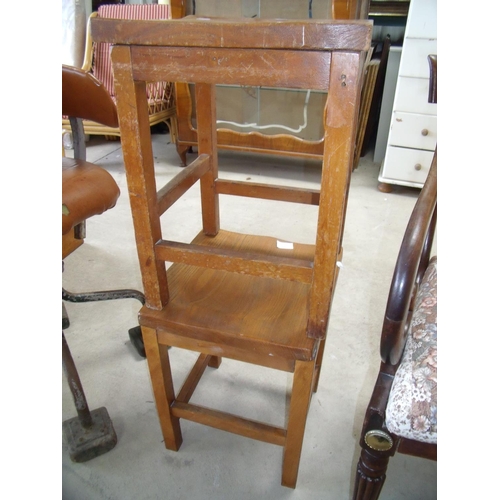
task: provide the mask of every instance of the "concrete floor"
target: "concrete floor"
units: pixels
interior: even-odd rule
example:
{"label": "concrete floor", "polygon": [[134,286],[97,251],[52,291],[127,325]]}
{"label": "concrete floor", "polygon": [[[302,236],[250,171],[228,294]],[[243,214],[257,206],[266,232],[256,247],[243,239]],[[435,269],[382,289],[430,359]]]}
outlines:
{"label": "concrete floor", "polygon": [[[379,364],[378,345],[389,285],[402,236],[419,191],[397,186],[390,195],[377,190],[378,167],[369,152],[353,173],[344,238],[344,257],[333,305],[319,390],[311,401],[296,490],[281,487],[281,448],[182,420],[183,444],[178,453],[165,450],[154,403],[146,361],[137,355],[128,338],[128,329],[136,325],[140,302],[131,300],[66,305],[72,325],[64,332],[80,374],[90,408],[107,407],[119,441],[113,450],[84,464],[71,462],[66,443],[62,440],[62,498],[66,500],[209,499],[349,499],[352,494],[363,417],[374,383]],[[136,251],[120,143],[93,136],[88,144],[87,159],[103,166],[114,176],[122,192],[115,208],[88,221],[85,244],[66,259],[62,282],[66,289],[73,292],[121,288],[142,289]],[[224,359],[220,369],[207,371],[192,402],[205,403],[282,426],[292,375]],[[315,208],[296,205],[288,207],[288,217],[279,217],[269,202],[221,196],[221,226],[243,232],[256,230],[285,239],[308,241],[314,232]],[[220,177],[316,187],[321,171],[318,162],[224,152],[220,153]],[[437,463],[399,455],[391,460],[381,499],[429,500],[437,497]],[[199,191],[196,185],[165,215],[164,226],[169,238],[187,239],[199,229]],[[180,171],[180,161],[168,135],[153,135],[158,184],[162,185]],[[171,355],[175,380],[180,384],[196,358],[191,353],[172,348]],[[77,413],[64,375],[62,381],[62,421],[74,417]]]}

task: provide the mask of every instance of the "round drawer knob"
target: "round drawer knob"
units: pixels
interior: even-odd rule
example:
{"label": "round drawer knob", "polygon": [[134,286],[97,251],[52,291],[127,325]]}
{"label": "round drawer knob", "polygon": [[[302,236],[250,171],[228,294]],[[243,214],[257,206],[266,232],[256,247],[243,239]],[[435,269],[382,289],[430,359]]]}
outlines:
{"label": "round drawer knob", "polygon": [[428,129],[423,129],[421,132],[422,136],[427,136],[429,132]]}
{"label": "round drawer knob", "polygon": [[422,165],[418,163],[416,164],[415,164],[414,168],[416,169],[414,170],[420,171],[422,169]]}

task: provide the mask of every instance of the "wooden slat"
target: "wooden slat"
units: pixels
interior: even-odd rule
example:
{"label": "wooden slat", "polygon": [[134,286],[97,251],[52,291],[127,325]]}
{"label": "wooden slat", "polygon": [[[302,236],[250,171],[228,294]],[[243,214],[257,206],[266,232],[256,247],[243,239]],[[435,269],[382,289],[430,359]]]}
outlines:
{"label": "wooden slat", "polygon": [[[171,346],[207,354],[214,358],[218,356],[248,363],[285,372],[293,373],[295,366],[295,360],[292,356],[288,358],[284,357],[265,355],[254,347],[250,348],[248,344],[245,347],[241,348],[219,343],[186,336],[182,334],[172,333],[160,329],[158,332],[158,344],[165,346]],[[149,323],[150,319],[143,316],[143,323]],[[178,331],[178,327],[174,330]]]}
{"label": "wooden slat", "polygon": [[188,244],[171,241],[162,240],[156,244],[156,257],[161,260],[175,262],[250,275],[273,278],[277,278],[309,284],[312,277],[312,262],[305,260],[283,257],[267,256],[256,253],[242,253],[235,250],[208,247],[203,245]]}
{"label": "wooden slat", "polygon": [[189,166],[185,168],[163,187],[157,194],[158,202],[158,209],[160,216],[169,208],[191,187],[207,172],[210,167],[209,155],[205,154],[202,154],[195,159]]}
{"label": "wooden slat", "polygon": [[[263,86],[308,89],[324,91],[328,89],[330,54],[326,52],[296,52],[281,50],[233,49],[221,48],[157,47],[135,46],[132,49],[134,79],[141,81],[186,81],[194,83],[202,82],[216,84]],[[297,72],[296,67],[302,67],[303,71]],[[198,123],[197,130],[202,130]]]}
{"label": "wooden slat", "polygon": [[337,259],[341,250],[343,230],[354,150],[357,118],[360,96],[362,59],[359,53],[332,53],[331,76],[331,85],[325,111],[325,146],[321,186],[321,191],[329,195],[321,197],[319,211],[313,281],[310,294],[310,310],[307,331],[307,335],[311,338],[323,339],[326,335],[332,296],[338,274]]}
{"label": "wooden slat", "polygon": [[226,19],[222,18],[212,19],[189,17],[177,20],[162,21],[137,21],[96,18],[91,21],[92,38],[97,42],[109,42],[114,44],[159,45],[186,47],[212,47],[245,48],[311,50],[341,50],[364,51],[370,50],[372,21],[357,20],[347,21],[317,20],[276,20],[254,19]]}
{"label": "wooden slat", "polygon": [[228,413],[207,408],[197,405],[175,401],[171,407],[171,411],[172,415],[178,418],[182,418],[215,428],[223,430],[268,443],[284,446],[286,435],[286,430],[282,428],[269,425],[255,420],[247,419]]}
{"label": "wooden slat", "polygon": [[220,194],[226,194],[265,199],[291,202],[314,205],[319,205],[319,200],[320,190],[309,190],[297,188],[271,185],[218,179],[216,182],[216,191]]}
{"label": "wooden slat", "polygon": [[215,90],[215,84],[199,83],[195,85],[196,112],[198,127],[198,154],[209,154],[209,168],[205,174],[201,177],[200,182],[203,227],[204,233],[208,235],[216,235],[220,227],[219,198],[215,190],[215,181],[218,176],[217,140],[216,121]]}
{"label": "wooden slat", "polygon": [[177,401],[185,403],[188,403],[191,397],[195,390],[197,385],[201,378],[212,356],[205,354],[200,354],[194,366],[189,374],[180,391],[176,398]]}
{"label": "wooden slat", "polygon": [[143,285],[147,303],[150,307],[161,309],[168,300],[168,290],[165,266],[163,262],[155,260],[154,245],[161,237],[161,226],[157,206],[157,193],[149,119],[148,104],[145,82],[134,82],[131,73],[130,48],[122,46],[113,50],[112,57],[114,75],[119,83],[115,86],[122,141],[123,156],[127,175],[127,182],[132,212]]}

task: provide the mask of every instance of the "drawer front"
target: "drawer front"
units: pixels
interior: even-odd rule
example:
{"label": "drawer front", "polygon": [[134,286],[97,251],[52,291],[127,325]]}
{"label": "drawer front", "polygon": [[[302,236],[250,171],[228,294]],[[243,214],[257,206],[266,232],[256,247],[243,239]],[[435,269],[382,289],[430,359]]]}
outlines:
{"label": "drawer front", "polygon": [[381,176],[384,182],[390,182],[390,180],[412,183],[423,185],[427,177],[431,164],[434,152],[414,149],[403,148],[392,146],[388,146],[387,151],[382,170]]}
{"label": "drawer front", "polygon": [[406,25],[405,36],[411,38],[437,38],[437,0],[411,0],[407,26]]}
{"label": "drawer front", "polygon": [[437,39],[417,39],[405,38],[403,45],[402,57],[399,74],[401,76],[424,78],[429,78],[430,73],[429,64],[427,58],[429,54],[437,54]]}
{"label": "drawer front", "polygon": [[394,112],[392,119],[389,140],[389,145],[418,149],[422,149],[434,151],[437,139],[437,119],[435,116],[398,112]]}
{"label": "drawer front", "polygon": [[399,77],[398,79],[394,102],[394,110],[398,111],[423,114],[432,115],[437,115],[437,104],[428,103],[429,78],[417,78]]}

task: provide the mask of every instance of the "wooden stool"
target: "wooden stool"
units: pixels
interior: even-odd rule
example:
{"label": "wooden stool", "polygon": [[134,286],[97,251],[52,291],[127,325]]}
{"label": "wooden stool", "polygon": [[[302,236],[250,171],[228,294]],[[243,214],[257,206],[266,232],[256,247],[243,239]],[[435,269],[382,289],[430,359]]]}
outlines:
{"label": "wooden stool", "polygon": [[[284,447],[282,485],[295,488],[310,397],[317,389],[331,304],[342,253],[342,237],[354,148],[364,55],[371,43],[371,21],[300,21],[240,19],[206,19],[189,17],[171,21],[128,21],[105,19],[93,19],[92,30],[96,41],[113,43],[112,56],[125,164],[146,303],[139,314],[158,413],[166,448],[177,451],[182,443],[180,419],[185,419]],[[325,138],[321,188],[316,190],[220,179],[217,164],[217,143],[215,97],[215,83],[323,90],[329,92],[324,114]],[[189,402],[206,367],[219,367],[222,357],[294,373],[287,427],[282,428]],[[157,190],[147,111],[146,81],[194,82],[197,109],[198,157],[166,185]],[[220,229],[219,198],[221,194],[306,204],[319,206],[316,240],[307,245],[279,241],[274,237],[246,233],[244,222],[236,233]],[[202,210],[200,231],[189,244],[163,239],[160,216],[199,180]],[[169,345],[200,352],[199,358],[181,389],[175,394],[168,351]],[[286,217],[285,204],[276,203],[276,207]],[[165,261],[174,263],[166,270]]]}

